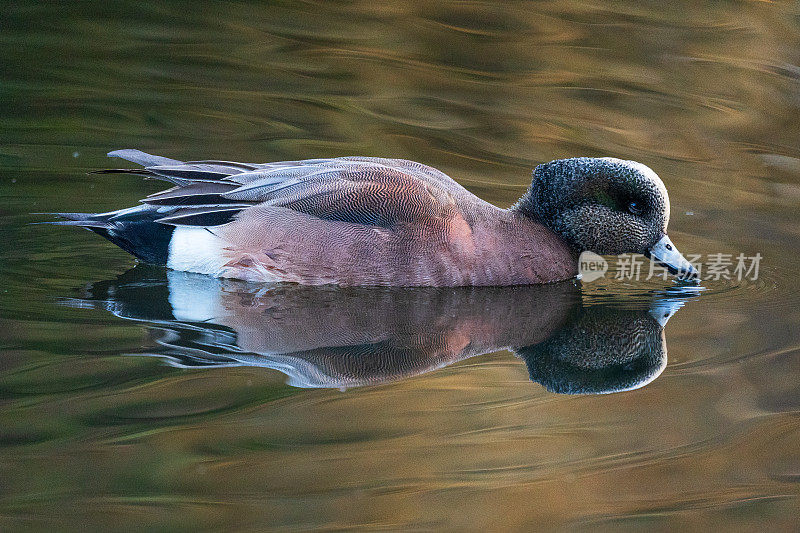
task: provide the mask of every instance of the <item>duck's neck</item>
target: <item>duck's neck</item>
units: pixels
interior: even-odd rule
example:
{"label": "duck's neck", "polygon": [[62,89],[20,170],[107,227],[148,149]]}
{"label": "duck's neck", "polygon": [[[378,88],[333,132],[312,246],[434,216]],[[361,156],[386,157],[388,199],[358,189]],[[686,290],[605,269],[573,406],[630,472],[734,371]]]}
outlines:
{"label": "duck's neck", "polygon": [[531,189],[529,188],[522,197],[520,197],[516,203],[509,209],[520,213],[545,225],[544,221],[542,220],[536,215],[534,207],[534,201]]}
{"label": "duck's neck", "polygon": [[580,251],[573,246],[543,218],[536,214],[535,202],[532,192],[530,187],[523,196],[519,198],[515,204],[508,209],[512,212],[530,219],[545,227],[553,233],[568,247],[575,258],[579,257]]}

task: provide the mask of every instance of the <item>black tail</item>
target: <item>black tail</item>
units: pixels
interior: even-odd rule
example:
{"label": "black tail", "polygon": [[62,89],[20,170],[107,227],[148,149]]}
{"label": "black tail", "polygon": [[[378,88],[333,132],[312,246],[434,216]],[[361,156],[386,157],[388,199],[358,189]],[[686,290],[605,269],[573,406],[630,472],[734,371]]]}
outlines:
{"label": "black tail", "polygon": [[169,251],[169,244],[174,230],[173,226],[155,222],[165,215],[159,212],[158,207],[145,204],[130,208],[102,214],[83,213],[53,213],[65,220],[47,223],[57,225],[83,227],[97,233],[144,262],[162,265],[167,263]]}

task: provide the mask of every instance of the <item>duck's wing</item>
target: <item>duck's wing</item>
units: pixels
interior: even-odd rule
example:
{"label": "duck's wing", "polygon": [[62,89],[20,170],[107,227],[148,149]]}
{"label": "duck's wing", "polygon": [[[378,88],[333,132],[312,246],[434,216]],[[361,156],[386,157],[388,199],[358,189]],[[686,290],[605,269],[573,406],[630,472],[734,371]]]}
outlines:
{"label": "duck's wing", "polygon": [[114,169],[102,172],[132,172],[172,182],[176,187],[144,198],[144,203],[160,207],[166,215],[158,221],[166,224],[211,226],[231,221],[238,212],[254,205],[283,207],[324,219],[389,227],[407,222],[422,223],[439,219],[457,204],[457,198],[475,197],[445,174],[431,167],[407,160],[359,157],[290,161],[261,164],[249,164],[215,160],[184,162],[153,156],[134,150],[120,150],[108,154],[145,165],[144,169]]}

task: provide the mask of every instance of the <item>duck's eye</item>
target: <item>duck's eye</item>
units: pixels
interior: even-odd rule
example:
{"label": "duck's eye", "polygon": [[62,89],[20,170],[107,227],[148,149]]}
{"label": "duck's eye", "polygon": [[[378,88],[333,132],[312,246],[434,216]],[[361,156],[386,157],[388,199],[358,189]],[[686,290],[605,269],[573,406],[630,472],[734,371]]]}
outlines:
{"label": "duck's eye", "polygon": [[627,209],[630,213],[635,215],[639,215],[642,213],[642,209],[638,203],[634,201],[628,203]]}

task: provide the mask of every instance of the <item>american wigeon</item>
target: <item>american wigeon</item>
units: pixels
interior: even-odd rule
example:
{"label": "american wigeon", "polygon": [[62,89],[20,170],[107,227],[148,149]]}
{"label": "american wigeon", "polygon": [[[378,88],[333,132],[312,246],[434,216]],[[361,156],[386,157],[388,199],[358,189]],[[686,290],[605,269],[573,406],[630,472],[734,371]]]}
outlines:
{"label": "american wigeon", "polygon": [[59,224],[81,226],[98,233],[145,262],[165,265],[171,269],[253,281],[360,286],[438,286],[539,284],[576,277],[578,255],[586,249],[599,254],[646,253],[683,278],[697,275],[665,234],[670,213],[667,192],[660,178],[644,164],[611,158],[578,158],[558,160],[536,167],[530,189],[511,209],[501,209],[475,196],[445,174],[429,166],[407,160],[364,157],[350,157],[254,164],[219,161],[183,162],[134,150],[118,150],[108,154],[142,165],[144,169],[110,169],[103,173],[134,173],[171,182],[175,187],[145,198],[140,206],[100,214],[62,213]]}

